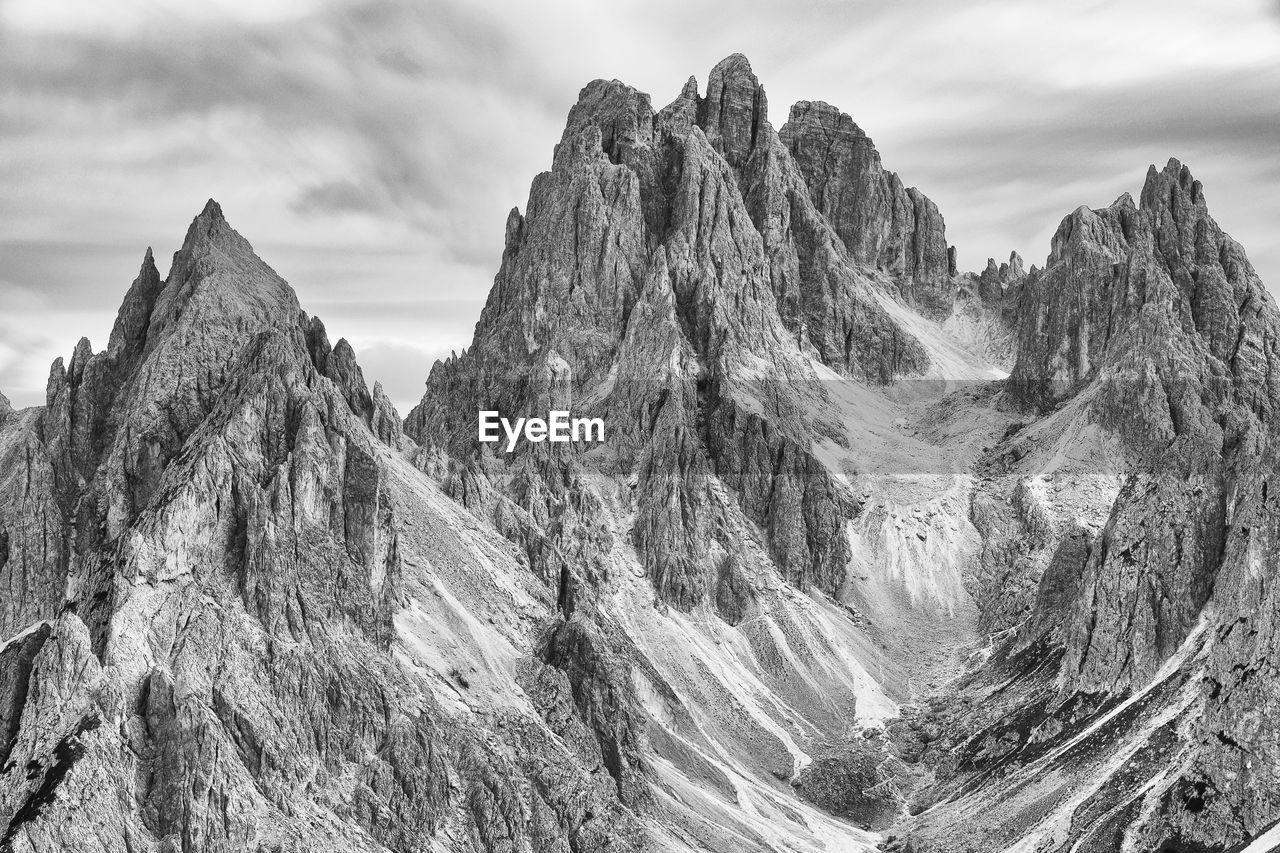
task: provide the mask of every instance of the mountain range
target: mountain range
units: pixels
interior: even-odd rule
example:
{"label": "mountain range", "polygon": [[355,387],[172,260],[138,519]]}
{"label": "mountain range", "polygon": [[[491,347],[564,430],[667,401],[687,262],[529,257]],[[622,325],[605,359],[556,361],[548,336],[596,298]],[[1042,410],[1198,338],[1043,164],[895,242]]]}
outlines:
{"label": "mountain range", "polygon": [[[909,851],[913,853],[1261,853],[1280,845],[1280,617],[1276,437],[1280,414],[1280,313],[1243,251],[1210,217],[1203,187],[1177,159],[1150,170],[1139,194],[1066,215],[1040,268],[1011,257],[964,273],[936,205],[885,167],[870,137],[833,105],[800,101],[778,131],[747,59],[731,55],[661,109],[624,82],[595,80],[580,92],[548,170],[534,178],[525,209],[510,212],[499,269],[468,349],[434,365],[420,403],[402,419],[344,339],[336,342],[210,200],[162,277],[148,249],[103,351],[82,340],[51,368],[46,405],[17,411],[0,395],[0,851],[41,851],[501,851]],[[604,420],[605,442],[490,444],[476,438],[479,411],[517,418],[563,411]]]}

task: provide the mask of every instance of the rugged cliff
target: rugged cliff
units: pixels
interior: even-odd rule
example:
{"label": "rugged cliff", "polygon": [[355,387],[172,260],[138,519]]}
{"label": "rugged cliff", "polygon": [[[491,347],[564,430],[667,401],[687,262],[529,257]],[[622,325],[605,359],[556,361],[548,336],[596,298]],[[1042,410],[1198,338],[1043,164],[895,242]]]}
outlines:
{"label": "rugged cliff", "polygon": [[[1079,210],[1063,221],[1044,268],[1027,271],[1018,253],[978,274],[956,273],[936,207],[882,168],[876,149],[852,120],[826,104],[801,102],[780,134],[769,126],[765,93],[741,56],[713,68],[705,98],[693,81],[661,112],[622,83],[597,81],[582,92],[550,174],[535,181],[525,218],[513,213],[504,265],[470,351],[436,370],[408,431],[425,445],[447,446],[460,465],[481,469],[502,493],[511,463],[475,447],[465,432],[470,410],[504,398],[530,414],[554,405],[607,413],[615,438],[610,449],[553,453],[547,465],[631,478],[631,541],[660,599],[695,614],[708,607],[730,625],[752,612],[734,575],[744,563],[730,532],[738,515],[757,527],[772,560],[799,589],[845,602],[874,631],[922,630],[912,618],[940,607],[952,621],[922,644],[976,650],[964,678],[936,692],[913,690],[896,698],[963,707],[980,698],[987,709],[945,712],[956,738],[918,751],[919,772],[891,768],[901,744],[838,747],[795,781],[829,808],[853,789],[897,789],[919,809],[941,797],[974,792],[991,818],[966,824],[948,809],[904,824],[918,850],[971,838],[976,850],[1017,843],[1101,797],[1123,796],[1128,806],[1077,818],[1060,843],[1111,844],[1113,833],[1154,846],[1245,839],[1272,818],[1271,803],[1242,818],[1246,795],[1229,756],[1208,756],[1235,736],[1196,739],[1208,707],[1187,697],[1202,675],[1188,663],[1199,627],[1216,612],[1217,577],[1230,565],[1234,482],[1246,472],[1266,470],[1276,319],[1273,304],[1239,249],[1209,218],[1201,190],[1179,163],[1151,172],[1138,204],[1125,197],[1104,211]],[[1009,789],[991,781],[1022,761],[1053,774],[1067,771],[1047,761],[1084,732],[1106,730],[1144,756],[1151,773],[1109,763],[1104,739],[1084,738],[1098,763],[1074,768],[1059,797],[1099,779],[1100,791],[1030,815],[990,806]],[[578,257],[602,260],[621,245],[630,252],[593,283],[624,303],[613,313],[588,306],[590,339],[566,335],[553,305],[572,298],[584,264],[549,264],[543,223],[553,206],[574,211]],[[578,196],[566,145],[627,190]],[[1176,674],[1153,705],[1161,726],[1124,716],[1171,666]],[[941,655],[914,673],[930,680],[957,669]],[[960,506],[926,498],[921,483],[955,491]],[[793,568],[805,547],[835,570]],[[998,678],[1018,686],[1004,703],[989,700]],[[900,433],[890,439],[875,430],[887,410]],[[936,376],[962,380],[957,386],[899,381]],[[898,385],[928,388],[904,407]],[[1160,761],[1217,768],[1172,773]],[[541,378],[513,382],[498,364]],[[956,532],[936,543],[931,519]],[[690,209],[690,173],[697,176],[697,216]],[[582,578],[574,588],[587,597],[599,579]],[[876,814],[876,806],[844,806],[844,814]],[[911,668],[927,651],[894,656]],[[987,384],[1007,364],[1013,375]],[[707,183],[708,159],[720,173]]]}
{"label": "rugged cliff", "polygon": [[292,290],[261,262],[212,202],[194,222],[164,281],[148,256],[121,309],[108,349],[97,354],[82,340],[68,367],[54,363],[46,407],[17,414],[4,423],[0,519],[5,595],[0,806],[4,850],[441,849],[489,849],[628,848],[635,821],[620,811],[617,792],[591,775],[602,759],[589,743],[575,743],[576,755],[534,713],[482,720],[456,694],[514,691],[521,649],[551,709],[569,703],[564,675],[536,674],[532,621],[553,602],[508,549],[490,539],[398,457],[399,419],[376,390],[370,394],[345,342],[331,348],[320,322],[300,312]]}
{"label": "rugged cliff", "polygon": [[1277,816],[1276,785],[1280,740],[1266,721],[1277,697],[1263,673],[1271,670],[1265,580],[1275,567],[1270,537],[1274,513],[1267,483],[1273,477],[1280,313],[1240,249],[1209,217],[1202,187],[1177,160],[1151,169],[1137,204],[1127,194],[1103,210],[1077,209],[1059,226],[1045,270],[1029,277],[1018,298],[1017,360],[1005,394],[1010,404],[1030,416],[997,452],[991,466],[1023,491],[1022,513],[1034,531],[1028,565],[1041,579],[992,668],[976,675],[970,688],[993,705],[957,749],[961,773],[928,798],[952,797],[921,817],[916,849],[951,849],[958,839],[1009,844],[1030,836],[1048,850],[1220,850],[1259,834]]}

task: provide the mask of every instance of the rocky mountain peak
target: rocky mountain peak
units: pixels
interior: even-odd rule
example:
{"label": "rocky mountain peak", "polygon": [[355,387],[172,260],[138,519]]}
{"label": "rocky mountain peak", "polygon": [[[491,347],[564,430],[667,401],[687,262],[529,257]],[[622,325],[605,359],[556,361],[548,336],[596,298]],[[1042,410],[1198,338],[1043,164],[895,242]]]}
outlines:
{"label": "rocky mountain peak", "polygon": [[1195,179],[1189,167],[1175,157],[1171,157],[1163,168],[1157,168],[1154,163],[1149,166],[1140,196],[1140,206],[1146,210],[1155,210],[1161,207],[1183,211],[1193,208],[1203,211],[1207,210],[1201,182]]}
{"label": "rocky mountain peak", "polygon": [[375,383],[371,393],[368,387],[363,372],[359,365],[353,348],[345,338],[340,338],[330,351],[324,327],[318,318],[312,318],[308,333],[308,347],[317,370],[337,385],[351,411],[361,419],[375,436],[390,446],[399,448],[404,441],[401,420],[379,382]]}
{"label": "rocky mountain peak", "polygon": [[257,256],[249,242],[234,229],[224,217],[221,206],[211,199],[189,227],[182,246],[175,254],[163,289],[156,300],[148,333],[148,350],[179,325],[198,323],[207,330],[220,326],[239,334],[255,328],[292,326],[301,311],[292,288]]}
{"label": "rocky mountain peak", "polygon": [[854,262],[883,272],[894,279],[902,296],[936,319],[944,318],[951,312],[956,292],[953,257],[947,244],[943,219],[935,204],[914,187],[906,187],[895,173],[885,170],[871,138],[847,114],[822,101],[797,101],[779,135],[802,174],[817,209],[830,223]]}
{"label": "rocky mountain peak", "polygon": [[865,146],[874,150],[872,141],[850,116],[827,102],[801,100],[791,106],[787,122],[798,135],[801,128],[813,128],[832,138],[840,138],[842,142],[848,143],[854,140],[865,140]]}
{"label": "rocky mountain peak", "polygon": [[746,57],[736,52],[718,63],[709,74],[707,95],[699,104],[698,123],[703,129],[712,145],[732,167],[739,168],[745,163],[768,124],[768,107],[765,92]]}
{"label": "rocky mountain peak", "polygon": [[[194,221],[164,283],[149,251],[123,303],[109,349],[95,354],[83,338],[68,363],[54,362],[46,408],[0,421],[0,702],[0,850],[125,850],[139,844],[221,851],[257,846],[255,824],[291,846],[359,850],[412,849],[431,830],[449,775],[429,699],[391,659],[392,614],[403,594],[401,554],[421,563],[454,560],[468,548],[417,557],[390,498],[397,461],[371,431],[395,441],[400,425],[379,385],[370,394],[346,341],[329,351],[322,326],[300,312],[290,287],[265,265],[211,203]],[[324,842],[309,828],[318,812],[298,801],[296,785],[266,779],[339,778],[358,764],[356,788],[376,806],[338,807],[322,818]],[[461,531],[421,500],[413,511],[434,544]],[[139,773],[149,779],[138,799],[120,800],[116,784]],[[212,794],[212,809],[186,804]],[[487,759],[469,752],[467,767]]]}
{"label": "rocky mountain peak", "polygon": [[1007,262],[997,264],[994,258],[988,258],[986,267],[977,278],[977,289],[980,299],[986,304],[997,305],[1008,295],[1012,298],[1016,298],[1016,291],[1028,275],[1022,258],[1016,251],[1012,251]]}
{"label": "rocky mountain peak", "polygon": [[[738,512],[765,531],[765,543],[788,581],[834,593],[844,581],[848,547],[839,530],[857,501],[814,457],[812,428],[799,414],[801,389],[813,376],[812,357],[842,373],[881,384],[929,368],[929,355],[885,308],[897,299],[940,306],[947,300],[946,251],[932,252],[942,224],[923,197],[876,173],[880,198],[866,210],[888,252],[901,261],[873,269],[851,253],[816,204],[807,176],[769,123],[765,93],[746,58],[735,53],[711,69],[704,98],[691,77],[675,100],[655,116],[649,96],[617,80],[596,80],[583,88],[569,115],[550,170],[534,179],[525,213],[509,216],[503,262],[467,352],[434,368],[421,404],[410,413],[406,430],[415,440],[467,460],[471,478],[502,483],[517,475],[520,454],[497,457],[474,441],[477,408],[536,415],[555,401],[586,401],[611,416],[620,466],[635,473],[638,513],[632,533],[637,554],[662,599],[684,609],[713,599],[728,557],[741,547],[727,520]],[[542,504],[568,476],[551,467],[573,463],[558,455],[538,463],[545,485],[520,487],[521,511],[543,519],[553,509]],[[815,185],[847,164],[816,160],[810,160]],[[941,280],[923,272],[925,261],[943,264]],[[778,377],[790,379],[762,390],[751,383]],[[466,493],[482,503],[485,489],[466,485]],[[704,541],[693,553],[682,548],[685,541]]]}
{"label": "rocky mountain peak", "polygon": [[698,120],[700,97],[696,76],[690,76],[678,96],[660,111],[656,119],[656,125],[670,135],[682,136],[688,133],[693,127],[697,126]]}
{"label": "rocky mountain peak", "polygon": [[556,159],[568,155],[576,138],[587,129],[600,134],[598,146],[614,164],[622,162],[626,152],[638,145],[650,145],[653,140],[653,113],[649,96],[620,81],[597,79],[581,90],[578,100],[571,109],[561,141],[556,150]]}
{"label": "rocky mountain peak", "polygon": [[[1275,311],[1274,303],[1248,261],[1242,248],[1221,230],[1209,214],[1202,186],[1176,158],[1160,170],[1151,165],[1137,205],[1127,192],[1106,208],[1080,207],[1063,219],[1053,238],[1046,268],[1026,291],[1021,309],[1022,339],[1013,375],[1014,393],[1038,404],[1073,393],[1109,359],[1119,359],[1133,341],[1151,339],[1140,351],[1149,355],[1159,348],[1169,358],[1202,363],[1201,347],[1239,377],[1248,374],[1251,380],[1267,373],[1266,363],[1273,358],[1265,344],[1267,318]],[[1259,409],[1270,407],[1259,398]]]}
{"label": "rocky mountain peak", "polygon": [[1189,168],[1175,158],[1170,158],[1165,167],[1159,170],[1153,165],[1149,168],[1139,201],[1139,207],[1150,216],[1157,245],[1167,264],[1172,267],[1182,263],[1196,264],[1198,251],[1216,253],[1221,237],[1219,229],[1210,216],[1202,184],[1194,178]]}
{"label": "rocky mountain peak", "polygon": [[253,252],[251,245],[228,224],[216,202],[210,201],[193,221],[167,278],[162,281],[149,248],[121,305],[107,350],[95,354],[87,338],[79,340],[68,362],[58,357],[50,369],[45,406],[33,424],[46,456],[62,521],[83,530],[59,570],[88,573],[76,579],[82,618],[89,626],[94,646],[101,650],[110,615],[109,577],[75,561],[92,559],[92,549],[117,538],[146,510],[174,461],[233,389],[246,385],[245,371],[302,371],[307,363],[334,381],[336,397],[378,437],[395,446],[400,439],[400,421],[380,388],[370,394],[349,344],[342,340],[332,358],[321,325],[317,334],[300,310],[293,290]]}
{"label": "rocky mountain peak", "polygon": [[248,241],[228,223],[219,204],[210,198],[202,210],[193,220],[188,229],[181,247],[175,255],[170,274],[171,279],[175,271],[184,275],[187,267],[201,261],[207,266],[221,266],[230,270],[238,270],[250,266],[265,266],[256,255]]}
{"label": "rocky mountain peak", "polygon": [[82,376],[85,368],[93,355],[92,345],[88,337],[82,336],[78,341],[73,351],[72,358],[67,372],[78,382]]}
{"label": "rocky mountain peak", "polygon": [[146,345],[147,331],[155,304],[164,287],[164,282],[155,264],[152,249],[148,246],[137,277],[130,287],[121,305],[109,340],[108,351],[114,359],[134,359],[144,351]]}
{"label": "rocky mountain peak", "polygon": [[227,222],[220,204],[213,199],[209,199],[200,212],[192,221],[185,236],[182,249],[192,253],[203,247],[220,245],[231,250],[242,250],[248,243]]}

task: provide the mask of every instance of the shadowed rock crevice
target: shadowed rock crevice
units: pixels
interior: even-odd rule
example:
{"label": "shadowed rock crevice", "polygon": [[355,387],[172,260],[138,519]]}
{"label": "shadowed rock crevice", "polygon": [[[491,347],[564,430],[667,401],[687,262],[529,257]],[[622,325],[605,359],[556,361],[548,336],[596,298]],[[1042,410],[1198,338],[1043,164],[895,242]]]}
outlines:
{"label": "shadowed rock crevice", "polygon": [[78,761],[84,757],[86,749],[81,737],[102,725],[99,717],[90,715],[83,718],[75,724],[73,731],[59,742],[53,749],[52,762],[47,768],[32,765],[28,765],[28,778],[40,777],[39,787],[28,796],[9,821],[6,831],[0,838],[0,850],[12,851],[15,837],[23,826],[36,820],[57,794],[59,787]]}

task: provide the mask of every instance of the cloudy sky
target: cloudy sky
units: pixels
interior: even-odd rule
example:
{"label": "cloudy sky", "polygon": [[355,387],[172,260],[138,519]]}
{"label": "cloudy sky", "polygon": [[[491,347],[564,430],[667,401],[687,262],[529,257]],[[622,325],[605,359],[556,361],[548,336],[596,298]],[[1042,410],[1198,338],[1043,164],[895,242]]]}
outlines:
{"label": "cloudy sky", "polygon": [[796,99],[825,99],[849,113],[875,140],[887,165],[938,202],[965,269],[1018,249],[1030,263],[1042,263],[1059,218],[1080,204],[1100,206],[1140,188],[1147,166],[1177,156],[1192,167],[1220,224],[1244,244],[1266,282],[1280,288],[1280,9],[1278,0],[1130,0],[1080,3],[806,0],[776,2],[451,0],[203,0],[199,3],[120,0],[0,0],[0,388],[17,406],[41,402],[49,363],[84,334],[103,347],[117,308],[147,246],[154,246],[162,270],[207,197],[219,199],[229,220],[298,291],[304,307],[353,343],[367,374],[382,381],[403,411],[416,400],[433,359],[467,343],[498,263],[506,211],[525,202],[529,180],[548,165],[568,109],[587,80],[616,77],[651,93],[656,108],[670,101],[691,73],[704,83],[712,64],[733,51],[746,53],[769,94],[771,120],[779,128]]}

